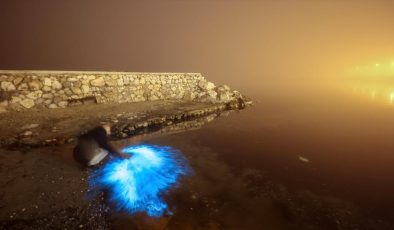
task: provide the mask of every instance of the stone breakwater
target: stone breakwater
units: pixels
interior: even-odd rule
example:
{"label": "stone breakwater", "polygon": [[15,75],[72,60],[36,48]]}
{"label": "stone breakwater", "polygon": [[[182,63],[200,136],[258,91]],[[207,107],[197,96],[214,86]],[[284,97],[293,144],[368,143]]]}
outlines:
{"label": "stone breakwater", "polygon": [[196,101],[218,103],[227,103],[233,108],[244,107],[244,97],[238,91],[233,91],[226,85],[216,87],[214,83],[207,81],[200,73],[145,73],[123,72],[81,72],[59,71],[0,71],[0,112],[11,111],[20,111],[33,108],[41,109],[46,108],[63,108],[75,105],[91,103],[96,103],[100,104],[134,102],[162,100],[171,100],[176,99],[190,101]]}

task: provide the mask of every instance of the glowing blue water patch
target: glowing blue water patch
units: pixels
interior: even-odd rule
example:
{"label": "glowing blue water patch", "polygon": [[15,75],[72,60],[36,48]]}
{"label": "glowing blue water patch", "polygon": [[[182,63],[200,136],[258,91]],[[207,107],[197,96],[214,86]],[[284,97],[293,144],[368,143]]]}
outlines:
{"label": "glowing blue water patch", "polygon": [[138,145],[124,148],[122,151],[132,155],[130,159],[114,159],[92,173],[89,179],[90,190],[104,189],[109,192],[110,199],[116,207],[118,211],[125,211],[130,213],[145,212],[149,215],[158,217],[166,213],[170,214],[167,203],[163,200],[162,195],[177,184],[180,176],[190,174],[191,171],[184,156],[179,151],[169,147],[164,146],[146,145]]}

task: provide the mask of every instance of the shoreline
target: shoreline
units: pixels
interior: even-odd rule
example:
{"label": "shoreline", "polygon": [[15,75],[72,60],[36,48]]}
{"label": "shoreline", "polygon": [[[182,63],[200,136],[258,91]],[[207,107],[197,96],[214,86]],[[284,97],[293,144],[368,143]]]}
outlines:
{"label": "shoreline", "polygon": [[118,140],[129,138],[135,135],[145,134],[151,132],[155,132],[185,122],[189,122],[196,121],[210,115],[218,116],[223,112],[228,111],[244,109],[245,105],[250,107],[250,103],[241,104],[237,101],[225,103],[190,102],[191,101],[170,100],[168,101],[142,102],[115,104],[96,104],[64,108],[41,110],[29,110],[29,112],[13,112],[0,114],[0,148],[12,149],[36,147],[57,146],[75,142],[77,138],[80,134],[100,125],[103,123],[109,123],[111,127],[112,131],[111,139]]}

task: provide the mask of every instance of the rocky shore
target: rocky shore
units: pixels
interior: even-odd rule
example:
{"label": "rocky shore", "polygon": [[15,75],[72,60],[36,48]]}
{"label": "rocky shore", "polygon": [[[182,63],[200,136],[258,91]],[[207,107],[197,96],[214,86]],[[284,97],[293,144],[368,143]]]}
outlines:
{"label": "rocky shore", "polygon": [[38,147],[52,145],[58,145],[73,142],[78,135],[87,130],[104,123],[111,123],[114,139],[124,138],[154,129],[157,130],[175,123],[194,119],[211,114],[217,114],[227,110],[237,110],[251,104],[250,100],[237,91],[230,89],[227,85],[218,86],[207,80],[199,73],[150,73],[114,72],[58,71],[10,71],[0,70],[0,147],[14,148],[27,147]]}
{"label": "rocky shore", "polygon": [[12,112],[0,114],[0,147],[11,149],[16,149],[24,147],[40,147],[54,145],[61,145],[67,143],[74,142],[80,134],[103,123],[109,123],[113,131],[112,139],[119,139],[126,138],[135,135],[155,131],[187,121],[192,121],[211,114],[217,116],[225,111],[244,108],[238,102],[222,103],[192,102],[172,100],[170,101],[161,101],[115,104],[96,104],[66,108],[39,110],[29,110],[29,112]]}

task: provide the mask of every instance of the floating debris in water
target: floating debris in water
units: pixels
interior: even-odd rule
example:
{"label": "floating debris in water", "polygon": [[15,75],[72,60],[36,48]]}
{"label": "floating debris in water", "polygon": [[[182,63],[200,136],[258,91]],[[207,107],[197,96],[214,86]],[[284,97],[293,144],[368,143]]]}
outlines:
{"label": "floating debris in water", "polygon": [[94,171],[89,178],[89,186],[91,191],[104,190],[108,190],[110,200],[115,206],[118,211],[125,211],[129,213],[145,212],[150,216],[155,217],[159,217],[166,213],[171,214],[167,204],[163,199],[162,195],[177,184],[181,176],[190,174],[191,170],[187,164],[185,157],[177,150],[170,147],[149,145],[138,145],[124,148],[123,152],[133,155],[128,159],[115,159],[109,162],[102,167]]}
{"label": "floating debris in water", "polygon": [[311,161],[307,158],[300,156],[298,157],[300,161],[302,161],[306,163],[310,162]]}

